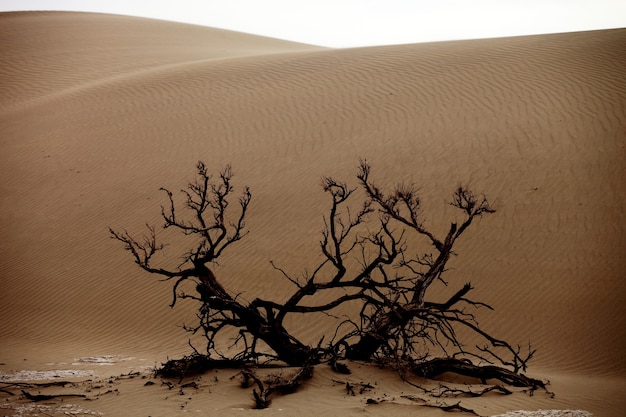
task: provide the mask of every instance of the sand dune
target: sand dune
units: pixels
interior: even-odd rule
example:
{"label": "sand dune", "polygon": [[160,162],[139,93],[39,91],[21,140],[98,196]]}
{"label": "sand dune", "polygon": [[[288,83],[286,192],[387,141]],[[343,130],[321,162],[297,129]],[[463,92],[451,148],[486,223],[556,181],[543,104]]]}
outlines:
{"label": "sand dune", "polygon": [[[176,326],[194,317],[190,307],[168,308],[171,286],[141,272],[106,232],[109,225],[141,232],[144,222],[157,222],[163,198],[157,188],[180,189],[192,175],[198,158],[216,169],[232,162],[239,185],[250,185],[254,195],[249,219],[250,235],[222,260],[217,272],[232,293],[284,298],[292,289],[269,264],[270,258],[294,274],[316,265],[322,217],[328,206],[318,182],[322,174],[352,180],[359,157],[368,158],[380,183],[412,181],[421,185],[427,224],[440,234],[446,230],[451,214],[444,202],[458,182],[468,183],[497,201],[498,213],[477,225],[461,243],[449,277],[451,292],[467,280],[475,284],[477,297],[494,306],[496,313],[479,315],[486,327],[504,338],[525,344],[530,340],[538,352],[532,373],[553,380],[556,400],[520,398],[485,402],[485,416],[517,409],[583,408],[599,416],[618,415],[626,404],[620,394],[626,383],[625,230],[626,156],[626,30],[616,30],[471,41],[334,50],[208,28],[119,16],[53,12],[0,14],[0,171],[1,221],[0,370],[51,369],[85,356],[116,355],[118,369],[147,365],[188,352],[186,335]],[[303,414],[314,415],[316,404],[292,398],[280,403],[288,410],[296,405]],[[388,404],[374,413],[402,415],[414,412],[410,404]],[[297,329],[303,337],[317,338],[327,325],[322,320]],[[344,409],[341,396],[327,405],[350,415],[360,408]],[[390,393],[409,390],[388,380]],[[123,397],[107,407],[123,411]],[[145,401],[136,387],[132,401]],[[314,389],[336,391],[320,382]],[[232,401],[247,401],[235,391]]]}

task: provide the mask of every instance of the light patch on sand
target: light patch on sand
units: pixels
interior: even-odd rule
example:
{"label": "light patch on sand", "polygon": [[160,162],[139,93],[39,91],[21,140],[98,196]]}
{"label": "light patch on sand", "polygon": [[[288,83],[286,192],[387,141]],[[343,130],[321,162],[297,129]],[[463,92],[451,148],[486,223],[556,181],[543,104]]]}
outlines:
{"label": "light patch on sand", "polygon": [[[71,404],[65,404],[57,406],[53,406],[36,404],[21,404],[13,408],[14,414],[11,414],[10,417],[30,416],[47,415],[54,415],[58,414],[72,416],[100,416],[102,413],[90,410]],[[10,409],[8,404],[0,404],[0,409]]]}
{"label": "light patch on sand", "polygon": [[594,415],[586,411],[580,410],[547,410],[527,411],[519,410],[517,411],[507,412],[507,413],[498,415],[492,417],[591,417]]}
{"label": "light patch on sand", "polygon": [[71,378],[92,376],[94,372],[87,370],[57,370],[45,371],[24,370],[11,373],[4,373],[0,372],[0,381],[3,382],[36,381],[51,380],[63,378]]}
{"label": "light patch on sand", "polygon": [[103,356],[98,356],[84,357],[76,359],[73,365],[78,365],[86,363],[92,364],[105,365],[111,365],[116,364],[121,362],[130,361],[136,359],[133,357],[127,357],[112,355],[101,355]]}

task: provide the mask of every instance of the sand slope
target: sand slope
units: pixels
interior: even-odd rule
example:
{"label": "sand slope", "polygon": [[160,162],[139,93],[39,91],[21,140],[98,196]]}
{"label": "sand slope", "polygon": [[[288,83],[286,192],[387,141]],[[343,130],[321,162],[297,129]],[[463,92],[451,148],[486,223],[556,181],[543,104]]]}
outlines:
{"label": "sand slope", "polygon": [[[444,202],[458,182],[468,183],[497,201],[498,213],[485,219],[464,237],[449,275],[450,291],[471,280],[478,296],[497,310],[481,316],[486,326],[502,337],[538,348],[534,372],[560,382],[561,408],[585,408],[601,416],[626,406],[608,387],[624,387],[626,326],[625,287],[626,111],[626,30],[618,30],[474,41],[333,50],[200,27],[119,16],[66,13],[0,13],[0,175],[0,222],[3,238],[0,244],[0,359],[3,370],[34,369],[96,355],[132,356],[134,367],[189,352],[185,334],[175,326],[194,317],[190,308],[168,309],[171,287],[141,272],[106,232],[109,225],[140,232],[145,221],[158,222],[161,185],[176,190],[191,178],[198,158],[217,169],[232,162],[240,185],[249,184],[254,194],[249,221],[251,234],[223,259],[217,272],[231,291],[253,299],[258,294],[282,299],[292,290],[268,263],[270,258],[294,273],[313,267],[318,257],[317,242],[327,204],[318,182],[323,174],[351,180],[359,157],[367,157],[379,182],[414,181],[422,186],[427,223],[438,233],[446,231],[450,218]],[[322,320],[297,329],[301,337],[317,338],[326,326]],[[167,253],[171,263],[179,253],[174,246]],[[523,408],[523,404],[507,403],[508,409]]]}

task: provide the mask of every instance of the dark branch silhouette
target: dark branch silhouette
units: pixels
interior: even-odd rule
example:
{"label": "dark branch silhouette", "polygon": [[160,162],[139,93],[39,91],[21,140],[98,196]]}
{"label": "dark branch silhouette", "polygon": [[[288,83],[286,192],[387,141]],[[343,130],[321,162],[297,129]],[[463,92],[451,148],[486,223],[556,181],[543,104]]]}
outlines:
{"label": "dark branch silhouette", "polygon": [[[460,220],[451,222],[444,236],[437,236],[425,226],[417,186],[406,183],[385,191],[371,179],[371,165],[362,160],[358,167],[356,188],[329,177],[322,178],[322,187],[329,199],[329,209],[324,219],[319,245],[320,261],[298,278],[272,262],[272,266],[293,288],[293,294],[283,302],[257,298],[250,302],[240,301],[221,284],[214,271],[217,259],[249,233],[245,220],[253,196],[246,186],[235,202],[232,168],[228,166],[212,178],[203,162],[197,163],[197,177],[182,190],[179,199],[165,187],[166,204],[161,207],[162,228],[177,230],[190,240],[178,268],[169,268],[155,264],[156,255],[167,246],[157,239],[157,228],[148,224],[145,236],[136,239],[125,230],[110,229],[111,238],[121,242],[139,267],[173,282],[172,308],[181,297],[198,302],[197,325],[184,327],[190,332],[202,334],[207,341],[206,354],[191,355],[195,364],[213,360],[244,365],[257,365],[262,357],[276,359],[291,366],[306,367],[325,361],[336,367],[340,359],[368,361],[377,360],[423,377],[434,377],[448,371],[485,380],[494,379],[513,386],[545,388],[543,382],[522,375],[535,352],[529,345],[527,352],[493,336],[481,327],[473,310],[479,308],[492,309],[489,305],[467,298],[474,287],[467,282],[444,302],[428,301],[429,290],[436,284],[449,285],[443,278],[456,243],[476,220],[496,211],[485,196],[475,194],[466,186],[456,187],[449,204],[460,212]],[[338,318],[334,334],[320,336],[318,346],[307,345],[296,338],[284,324],[290,314],[327,313],[349,302],[355,316]],[[257,379],[257,405],[268,404],[271,391]],[[219,339],[232,337],[233,329],[238,336],[226,354],[217,349]],[[468,347],[458,336],[461,329],[485,341]],[[430,251],[414,254],[409,249],[409,241],[425,241]],[[190,280],[196,292],[184,293],[180,287]],[[190,368],[178,361],[170,364],[173,371]],[[318,294],[333,295],[320,298]]]}

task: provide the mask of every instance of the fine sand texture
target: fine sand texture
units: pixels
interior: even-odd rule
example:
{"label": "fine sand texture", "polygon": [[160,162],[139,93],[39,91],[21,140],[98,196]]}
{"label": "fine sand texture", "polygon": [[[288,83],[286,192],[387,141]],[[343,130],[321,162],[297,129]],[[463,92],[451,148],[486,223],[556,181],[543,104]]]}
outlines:
{"label": "fine sand texture", "polygon": [[[251,389],[241,390],[235,370],[219,370],[195,380],[196,386],[171,389],[150,375],[150,366],[192,352],[181,324],[194,321],[193,304],[169,308],[172,286],[139,269],[118,242],[109,238],[108,227],[142,233],[146,222],[159,225],[160,206],[167,202],[159,187],[178,190],[193,178],[196,161],[203,160],[214,173],[232,163],[237,189],[249,184],[253,194],[247,225],[251,233],[224,255],[214,271],[228,291],[250,301],[258,296],[283,301],[295,287],[270,265],[270,260],[296,275],[320,262],[319,239],[329,201],[320,186],[320,177],[329,175],[353,183],[359,158],[366,158],[373,166],[372,177],[382,185],[413,182],[421,187],[425,225],[443,236],[454,214],[446,203],[460,182],[496,201],[497,213],[481,220],[463,235],[446,276],[450,287],[432,297],[446,298],[466,282],[472,282],[474,298],[490,304],[496,311],[480,310],[477,316],[485,329],[503,339],[538,349],[527,374],[551,382],[549,393],[490,395],[475,399],[452,399],[486,417],[518,410],[584,410],[597,416],[622,416],[626,407],[626,209],[626,29],[510,38],[348,49],[329,49],[197,26],[112,15],[56,12],[0,13],[0,315],[0,383],[45,379],[72,381],[64,387],[29,387],[27,391],[87,395],[32,403],[14,387],[0,392],[0,415],[50,415],[165,416],[189,413],[200,415],[252,415]],[[339,376],[322,365],[300,392],[276,399],[265,415],[447,415],[413,397],[420,392],[390,371],[352,363],[353,375]],[[325,319],[294,322],[294,334],[311,343],[333,330]],[[352,396],[346,392],[345,382],[372,386]],[[173,243],[166,253],[175,258],[182,250]]]}

